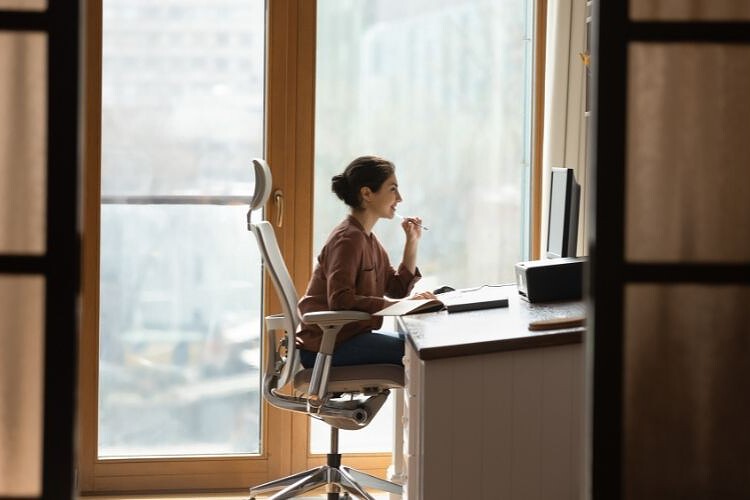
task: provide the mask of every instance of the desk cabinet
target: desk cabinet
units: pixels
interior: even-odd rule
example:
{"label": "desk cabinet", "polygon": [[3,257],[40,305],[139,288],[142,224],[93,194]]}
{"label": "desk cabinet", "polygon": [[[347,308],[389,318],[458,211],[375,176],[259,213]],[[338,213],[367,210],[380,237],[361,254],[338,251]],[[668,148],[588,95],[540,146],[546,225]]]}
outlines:
{"label": "desk cabinet", "polygon": [[406,484],[405,498],[412,500],[504,499],[521,500],[529,499],[574,500],[581,498],[583,479],[583,458],[584,360],[582,342],[423,360],[413,345],[407,341],[405,361],[406,379],[404,418],[404,453]]}

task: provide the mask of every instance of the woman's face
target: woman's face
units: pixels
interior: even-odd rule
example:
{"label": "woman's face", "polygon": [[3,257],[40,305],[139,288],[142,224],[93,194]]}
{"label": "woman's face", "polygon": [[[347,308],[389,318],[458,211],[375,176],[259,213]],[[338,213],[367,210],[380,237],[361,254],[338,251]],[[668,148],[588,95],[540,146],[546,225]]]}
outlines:
{"label": "woman's face", "polygon": [[381,186],[377,192],[370,192],[365,207],[378,217],[391,219],[395,215],[396,207],[402,199],[398,190],[397,178],[393,173]]}

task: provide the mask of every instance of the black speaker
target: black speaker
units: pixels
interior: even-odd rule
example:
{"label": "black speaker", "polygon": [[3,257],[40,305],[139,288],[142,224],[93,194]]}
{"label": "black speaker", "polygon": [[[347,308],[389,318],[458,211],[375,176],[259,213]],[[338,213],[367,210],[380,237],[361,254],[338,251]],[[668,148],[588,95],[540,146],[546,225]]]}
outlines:
{"label": "black speaker", "polygon": [[586,261],[586,257],[567,257],[542,260],[529,261],[517,263],[515,267],[515,272],[518,291],[521,297],[531,302],[544,302],[570,300],[578,300],[582,298],[583,282],[583,269]]}

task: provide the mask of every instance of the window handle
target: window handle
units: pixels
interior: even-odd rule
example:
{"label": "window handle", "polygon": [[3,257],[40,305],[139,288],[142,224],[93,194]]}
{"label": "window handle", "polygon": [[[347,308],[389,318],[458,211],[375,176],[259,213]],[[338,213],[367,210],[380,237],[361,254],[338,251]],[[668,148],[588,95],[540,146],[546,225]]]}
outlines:
{"label": "window handle", "polygon": [[279,188],[273,192],[273,197],[276,208],[276,226],[281,228],[283,223],[284,209],[284,198],[283,193]]}

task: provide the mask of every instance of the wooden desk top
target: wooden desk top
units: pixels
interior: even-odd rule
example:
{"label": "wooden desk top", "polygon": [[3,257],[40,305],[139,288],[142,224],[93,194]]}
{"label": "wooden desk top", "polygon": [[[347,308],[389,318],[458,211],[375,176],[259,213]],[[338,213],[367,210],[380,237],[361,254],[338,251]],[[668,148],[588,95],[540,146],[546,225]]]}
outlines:
{"label": "wooden desk top", "polygon": [[445,311],[440,312],[398,317],[397,324],[400,330],[406,333],[408,341],[418,353],[420,359],[427,360],[488,353],[509,350],[542,347],[582,342],[585,327],[579,327],[539,331],[529,331],[528,326],[531,321],[585,315],[585,304],[580,301],[568,302],[530,303],[520,298],[515,284],[496,287],[485,287],[480,292],[485,295],[508,297],[509,307],[449,314]]}

